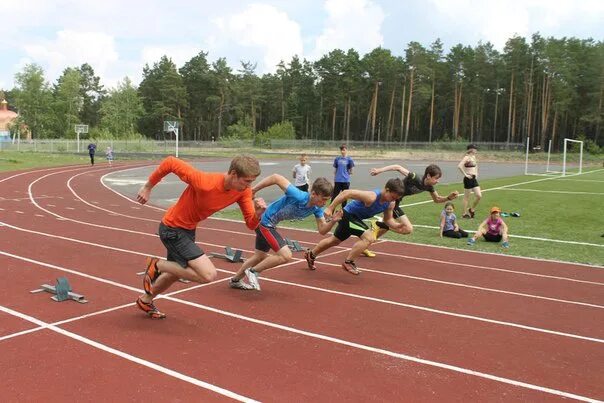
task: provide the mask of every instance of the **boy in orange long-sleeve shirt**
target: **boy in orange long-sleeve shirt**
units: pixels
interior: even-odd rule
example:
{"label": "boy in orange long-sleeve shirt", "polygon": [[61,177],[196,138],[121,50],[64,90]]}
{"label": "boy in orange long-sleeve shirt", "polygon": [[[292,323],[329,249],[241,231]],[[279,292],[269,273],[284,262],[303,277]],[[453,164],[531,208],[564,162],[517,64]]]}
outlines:
{"label": "boy in orange long-sleeve shirt", "polygon": [[261,199],[253,199],[251,185],[261,172],[257,159],[252,156],[240,155],[233,159],[227,173],[209,173],[197,170],[190,165],[174,157],[167,157],[151,175],[138,192],[137,201],[144,205],[149,199],[152,188],[166,175],[172,172],[188,185],[175,204],[169,208],[160,222],[158,234],[167,251],[167,260],[160,260],[156,258],[148,258],[143,284],[145,293],[137,299],[137,306],[152,318],[161,319],[167,316],[158,310],[152,302],[155,297],[166,290],[180,278],[201,283],[212,282],[216,277],[216,267],[195,242],[195,231],[198,224],[214,213],[236,202],[238,203],[248,228],[254,230],[258,225],[260,217],[266,208],[265,202]]}

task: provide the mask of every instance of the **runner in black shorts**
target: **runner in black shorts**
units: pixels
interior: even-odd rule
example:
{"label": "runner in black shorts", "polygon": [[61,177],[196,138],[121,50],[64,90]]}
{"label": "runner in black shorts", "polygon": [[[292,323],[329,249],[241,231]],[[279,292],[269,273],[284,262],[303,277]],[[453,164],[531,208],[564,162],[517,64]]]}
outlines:
{"label": "runner in black shorts", "polygon": [[[467,152],[458,165],[458,168],[464,176],[463,180],[464,188],[464,212],[462,216],[464,218],[474,218],[476,208],[481,198],[481,191],[480,186],[477,180],[478,174],[478,169],[476,157],[477,147],[473,144],[467,145]],[[470,202],[471,195],[473,192],[475,197],[473,203]]]}
{"label": "runner in black shorts", "polygon": [[[457,191],[452,192],[447,196],[440,196],[434,188],[442,176],[442,172],[439,166],[432,164],[426,167],[423,177],[419,177],[415,172],[411,172],[400,165],[392,165],[381,168],[374,168],[370,170],[370,174],[374,176],[387,171],[399,171],[404,177],[403,181],[404,191],[402,197],[397,200],[394,212],[394,216],[401,227],[396,232],[403,234],[410,234],[413,230],[412,224],[399,205],[401,201],[404,197],[420,193],[425,191],[429,192],[432,198],[435,203],[443,203],[455,199],[458,195]],[[375,229],[375,237],[379,238],[390,229],[386,222],[377,222]]]}
{"label": "runner in black shorts", "polygon": [[401,179],[393,178],[388,181],[382,190],[377,189],[373,191],[345,190],[336,197],[324,213],[326,217],[331,217],[335,209],[346,200],[353,200],[343,208],[343,216],[332,236],[321,240],[312,250],[308,250],[305,254],[309,269],[316,270],[315,259],[321,252],[339,244],[353,235],[360,238],[353,246],[341,268],[357,276],[360,272],[356,265],[355,260],[369,245],[376,241],[373,231],[362,221],[375,215],[384,212],[384,222],[397,232],[402,225],[393,218],[393,212],[395,205],[395,201],[403,195],[404,188]]}

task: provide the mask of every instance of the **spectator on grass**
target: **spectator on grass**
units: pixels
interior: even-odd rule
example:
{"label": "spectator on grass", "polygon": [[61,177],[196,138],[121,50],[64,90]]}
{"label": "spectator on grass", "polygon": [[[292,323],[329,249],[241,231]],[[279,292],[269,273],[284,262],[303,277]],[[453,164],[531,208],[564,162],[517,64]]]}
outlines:
{"label": "spectator on grass", "polygon": [[88,146],[87,149],[88,147],[89,157],[90,155],[91,166],[94,166],[94,158],[96,150],[97,147],[95,143],[91,142]]}
{"label": "spectator on grass", "polygon": [[[284,239],[277,230],[278,223],[286,219],[301,220],[309,216],[314,215],[318,232],[322,235],[327,234],[341,217],[341,211],[333,215],[328,222],[324,217],[324,207],[329,201],[334,186],[325,178],[317,178],[312,185],[310,193],[296,188],[284,177],[278,174],[274,174],[262,180],[252,188],[252,192],[255,194],[262,189],[275,185],[279,186],[284,193],[282,197],[270,204],[262,216],[260,223],[256,230],[255,252],[251,257],[247,258],[229,284],[233,288],[246,290],[251,289],[260,290],[259,275],[262,271],[293,261],[292,252]],[[248,279],[249,285],[242,281],[245,275]],[[268,254],[272,248],[274,254]]]}
{"label": "spectator on grass", "polygon": [[490,242],[498,242],[502,241],[502,247],[509,248],[508,233],[508,228],[506,224],[500,216],[502,210],[498,207],[495,206],[490,209],[490,214],[480,225],[473,237],[468,240],[468,245],[472,246],[480,236],[484,237],[485,241]]}
{"label": "spectator on grass", "polygon": [[300,190],[304,192],[308,192],[309,186],[310,175],[312,171],[310,165],[308,165],[308,159],[307,155],[303,153],[299,158],[300,163],[295,165],[292,172],[294,181],[294,186]]}
{"label": "spectator on grass", "polygon": [[454,212],[454,204],[451,202],[446,202],[444,208],[441,213],[440,228],[440,235],[441,239],[444,236],[458,239],[464,237],[468,237],[468,233],[460,228],[457,222],[455,213]]}
{"label": "spectator on grass", "polygon": [[[165,291],[180,278],[201,283],[207,283],[215,280],[217,275],[216,267],[205,253],[195,242],[196,229],[201,221],[232,204],[238,203],[247,227],[251,230],[255,230],[266,207],[265,201],[260,198],[253,198],[251,185],[261,172],[258,160],[254,156],[241,155],[234,157],[227,173],[205,172],[196,169],[182,160],[172,157],[165,158],[138,192],[137,201],[143,205],[149,200],[152,189],[162,178],[171,173],[176,174],[187,186],[176,203],[166,211],[159,225],[159,237],[167,251],[167,261],[152,257],[147,257],[147,266],[143,280],[144,293],[136,300],[137,306],[153,319],[166,318],[165,314],[157,309],[153,302],[156,297]],[[217,235],[213,231],[204,228],[204,232],[208,237]]]}
{"label": "spectator on grass", "polygon": [[[476,156],[477,150],[477,146],[473,144],[469,144],[465,155],[457,166],[464,176],[463,180],[464,188],[464,200],[463,198],[464,209],[463,218],[474,218],[475,214],[475,210],[481,198],[481,189],[477,180],[478,174],[478,169]],[[470,202],[472,192],[474,195],[474,202]]]}

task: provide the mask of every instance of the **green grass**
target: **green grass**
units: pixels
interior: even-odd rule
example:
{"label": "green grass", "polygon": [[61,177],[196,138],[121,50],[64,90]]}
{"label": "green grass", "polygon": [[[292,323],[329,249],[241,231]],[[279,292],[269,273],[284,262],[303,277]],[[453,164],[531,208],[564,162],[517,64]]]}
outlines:
{"label": "green grass", "polygon": [[[483,219],[487,217],[490,207],[494,205],[501,207],[504,212],[519,212],[521,216],[503,218],[509,227],[511,249],[503,249],[499,244],[489,243],[479,240],[472,250],[546,259],[600,265],[604,265],[604,216],[604,170],[577,176],[558,180],[535,176],[522,176],[481,181],[481,186],[484,192],[482,201],[478,207],[475,219],[457,219],[462,229],[474,231]],[[432,203],[428,193],[404,198],[404,205],[427,201],[427,203],[402,207],[415,227],[414,233],[406,236],[388,233],[385,238],[421,244],[436,245],[462,249],[469,249],[465,241],[446,238],[441,239],[438,235],[439,216],[443,205]],[[535,182],[511,187],[517,189],[535,189],[553,191],[581,191],[601,194],[595,195],[587,195],[515,191],[493,188],[530,181]],[[316,229],[314,219],[310,218],[299,222],[283,222],[283,227],[295,228]],[[216,216],[241,220],[241,213],[235,209],[220,212]],[[456,189],[456,185],[438,185],[439,194],[445,194]],[[455,201],[458,217],[460,217],[463,204],[461,197]],[[573,241],[594,244],[598,246],[561,243],[552,240]],[[550,239],[542,240],[519,238],[518,236]],[[592,180],[595,182],[580,182],[576,180]],[[404,253],[403,245],[400,253]]]}
{"label": "green grass", "polygon": [[80,156],[72,154],[55,154],[39,153],[12,151],[2,151],[0,154],[0,171],[6,171],[27,169],[47,167],[89,163],[89,156]]}

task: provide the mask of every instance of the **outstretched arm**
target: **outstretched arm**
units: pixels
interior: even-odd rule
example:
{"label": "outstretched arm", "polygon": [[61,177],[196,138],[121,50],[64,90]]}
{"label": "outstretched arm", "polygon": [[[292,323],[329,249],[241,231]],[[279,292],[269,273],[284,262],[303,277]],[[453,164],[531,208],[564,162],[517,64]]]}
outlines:
{"label": "outstretched arm", "polygon": [[273,174],[263,179],[255,185],[252,189],[253,194],[255,194],[262,189],[274,185],[278,185],[284,192],[291,183],[286,178],[281,175],[277,174]]}
{"label": "outstretched arm", "polygon": [[435,190],[434,192],[430,192],[430,194],[432,198],[435,203],[444,203],[444,202],[453,200],[458,197],[459,193],[458,191],[454,191],[445,197],[446,196],[440,196]]}
{"label": "outstretched arm", "polygon": [[317,229],[322,236],[323,235],[327,234],[333,227],[337,222],[341,220],[342,216],[342,212],[338,211],[332,215],[329,221],[324,218],[326,217],[316,218]]}
{"label": "outstretched arm", "polygon": [[408,170],[400,165],[391,165],[380,168],[372,168],[369,173],[373,176],[375,176],[381,173],[388,171],[396,171],[400,172],[403,176],[407,176],[409,174],[409,170]]}
{"label": "outstretched arm", "polygon": [[443,237],[443,233],[445,224],[445,214],[441,215],[440,229],[439,233],[441,238]]}

